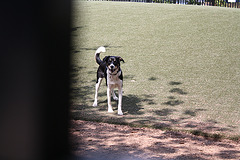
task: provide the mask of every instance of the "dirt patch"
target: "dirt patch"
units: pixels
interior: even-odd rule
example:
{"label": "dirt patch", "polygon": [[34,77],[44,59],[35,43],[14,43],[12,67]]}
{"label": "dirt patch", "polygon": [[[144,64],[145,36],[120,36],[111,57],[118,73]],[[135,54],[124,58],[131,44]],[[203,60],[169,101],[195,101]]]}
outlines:
{"label": "dirt patch", "polygon": [[89,122],[80,120],[73,120],[70,130],[71,145],[73,154],[77,157],[86,160],[92,159],[101,160],[143,160],[148,159],[152,160],[157,159],[165,159],[178,160],[182,159],[187,160],[195,159],[199,160],[210,159],[239,159],[240,155],[240,144],[237,142],[226,140],[218,141],[208,140],[202,137],[195,136],[190,134],[176,132],[157,130],[159,129],[141,128],[135,128],[127,126],[93,122]]}

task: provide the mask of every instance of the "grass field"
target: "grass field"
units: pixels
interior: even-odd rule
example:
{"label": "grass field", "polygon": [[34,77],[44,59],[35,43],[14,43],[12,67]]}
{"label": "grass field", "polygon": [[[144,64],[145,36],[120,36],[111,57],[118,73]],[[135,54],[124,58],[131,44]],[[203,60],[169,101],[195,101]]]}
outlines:
{"label": "grass field", "polygon": [[[73,1],[72,50],[72,87],[71,99],[73,119],[79,119],[99,121],[111,123],[128,124],[134,126],[147,126],[157,128],[171,128],[183,130],[201,131],[209,133],[219,133],[227,135],[240,135],[240,29],[240,9],[235,9],[212,7],[158,4],[115,2],[87,2]],[[102,54],[102,58],[107,55],[119,55],[127,62],[121,65],[124,77],[123,110],[125,116],[117,116],[117,102],[113,102],[114,114],[107,113],[107,101],[105,81],[104,80],[99,93],[99,106],[94,108],[92,105],[94,98],[97,65],[94,59],[94,52],[100,46],[106,46],[107,52]]]}

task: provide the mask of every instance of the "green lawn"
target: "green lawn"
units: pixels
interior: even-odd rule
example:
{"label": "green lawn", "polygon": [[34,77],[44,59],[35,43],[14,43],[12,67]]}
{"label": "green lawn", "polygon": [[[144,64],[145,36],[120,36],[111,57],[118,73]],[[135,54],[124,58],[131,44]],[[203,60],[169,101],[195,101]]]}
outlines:
{"label": "green lawn", "polygon": [[[199,130],[210,133],[222,133],[226,135],[240,135],[240,22],[240,9],[235,9],[215,7],[178,5],[117,2],[87,2],[73,1],[72,28],[72,87],[71,99],[72,115],[74,119],[81,119],[141,126],[148,126],[158,128],[171,128],[185,130]],[[107,101],[105,81],[104,80],[99,93],[99,107],[93,107],[97,65],[94,58],[94,52],[100,46],[106,46],[107,52],[102,54],[102,58],[107,55],[119,55],[127,62],[121,65],[124,77],[123,110],[125,116],[117,116],[117,102],[113,102],[114,114],[107,113]]]}

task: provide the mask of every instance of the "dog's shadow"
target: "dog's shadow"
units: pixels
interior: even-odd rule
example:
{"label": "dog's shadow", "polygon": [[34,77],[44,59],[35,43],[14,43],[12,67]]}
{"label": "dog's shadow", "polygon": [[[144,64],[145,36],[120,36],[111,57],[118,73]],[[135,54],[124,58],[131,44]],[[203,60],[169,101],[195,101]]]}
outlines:
{"label": "dog's shadow", "polygon": [[[122,100],[123,101],[122,104],[122,110],[124,114],[125,115],[129,114],[134,115],[139,115],[144,114],[142,113],[144,112],[139,110],[143,109],[141,104],[139,103],[143,100],[142,99],[137,97],[138,96],[133,95],[129,94],[131,95],[123,95]],[[98,103],[102,106],[99,110],[106,110],[107,108],[107,99]],[[112,99],[111,98],[111,102],[114,110],[117,110],[118,101],[116,101]],[[100,96],[103,96],[101,93]]]}
{"label": "dog's shadow", "polygon": [[144,113],[144,112],[140,110],[143,109],[141,104],[140,104],[142,100],[142,99],[138,97],[135,95],[129,94],[131,95],[123,95],[123,104],[122,109],[124,113],[125,114],[140,115]]}

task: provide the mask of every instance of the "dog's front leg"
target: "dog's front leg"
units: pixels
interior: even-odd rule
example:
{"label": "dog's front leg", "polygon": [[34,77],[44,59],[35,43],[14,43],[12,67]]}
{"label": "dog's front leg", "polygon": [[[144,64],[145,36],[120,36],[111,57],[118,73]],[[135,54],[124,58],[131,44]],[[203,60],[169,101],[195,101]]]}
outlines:
{"label": "dog's front leg", "polygon": [[107,90],[108,106],[108,112],[113,112],[112,106],[111,103],[111,90],[110,85],[108,85]]}
{"label": "dog's front leg", "polygon": [[118,87],[119,98],[118,103],[118,115],[123,115],[122,108],[122,87]]}

